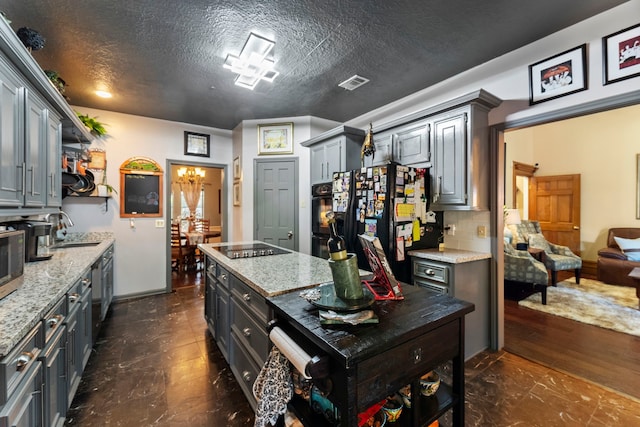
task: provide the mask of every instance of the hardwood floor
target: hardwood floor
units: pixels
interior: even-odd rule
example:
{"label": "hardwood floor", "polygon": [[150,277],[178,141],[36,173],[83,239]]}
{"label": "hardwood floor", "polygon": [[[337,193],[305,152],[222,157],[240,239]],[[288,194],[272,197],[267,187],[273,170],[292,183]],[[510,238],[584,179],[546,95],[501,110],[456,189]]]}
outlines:
{"label": "hardwood floor", "polygon": [[505,299],[505,350],[554,369],[573,375],[640,400],[640,337],[625,334],[528,309],[517,305],[518,296],[511,293],[511,299]]}

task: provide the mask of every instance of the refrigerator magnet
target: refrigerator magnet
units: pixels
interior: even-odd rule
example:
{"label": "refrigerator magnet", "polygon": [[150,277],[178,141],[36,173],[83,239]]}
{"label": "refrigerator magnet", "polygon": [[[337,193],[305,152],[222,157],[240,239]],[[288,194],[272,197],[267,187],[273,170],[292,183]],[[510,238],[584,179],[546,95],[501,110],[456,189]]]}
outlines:
{"label": "refrigerator magnet", "polygon": [[405,243],[404,238],[400,237],[396,237],[396,260],[399,261],[404,261],[405,259],[405,249],[404,247]]}

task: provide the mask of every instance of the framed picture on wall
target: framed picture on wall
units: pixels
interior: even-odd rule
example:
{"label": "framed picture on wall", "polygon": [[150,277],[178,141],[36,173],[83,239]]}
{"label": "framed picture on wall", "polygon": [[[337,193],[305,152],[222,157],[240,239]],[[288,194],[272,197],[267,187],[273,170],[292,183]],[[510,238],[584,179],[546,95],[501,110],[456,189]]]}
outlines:
{"label": "framed picture on wall", "polygon": [[605,85],[631,78],[640,76],[640,24],[624,29],[610,35],[603,37],[603,53],[604,63],[603,84]]}
{"label": "framed picture on wall", "polygon": [[185,130],[184,135],[184,154],[187,155],[207,157],[211,156],[210,155],[209,151],[210,149],[210,135],[190,132]]}
{"label": "framed picture on wall", "polygon": [[241,204],[241,187],[239,182],[235,182],[233,185],[233,205],[236,206],[240,206]]}
{"label": "framed picture on wall", "polygon": [[258,125],[258,140],[259,148],[258,152],[260,155],[269,154],[289,154],[293,153],[293,123],[284,123],[280,124]]}
{"label": "framed picture on wall", "polygon": [[529,66],[530,96],[530,105],[532,105],[581,91],[586,90],[588,85],[587,80],[586,44],[582,45],[536,63]]}
{"label": "framed picture on wall", "polygon": [[233,161],[233,176],[234,180],[239,180],[241,176],[241,174],[240,157],[238,155]]}

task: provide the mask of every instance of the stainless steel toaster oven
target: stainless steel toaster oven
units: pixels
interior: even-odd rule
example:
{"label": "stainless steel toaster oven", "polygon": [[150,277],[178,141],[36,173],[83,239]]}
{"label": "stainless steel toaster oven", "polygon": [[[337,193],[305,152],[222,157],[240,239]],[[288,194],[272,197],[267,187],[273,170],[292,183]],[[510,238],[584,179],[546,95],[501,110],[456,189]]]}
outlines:
{"label": "stainless steel toaster oven", "polygon": [[15,290],[22,285],[25,259],[25,235],[23,230],[17,231],[0,231],[0,298],[4,297]]}

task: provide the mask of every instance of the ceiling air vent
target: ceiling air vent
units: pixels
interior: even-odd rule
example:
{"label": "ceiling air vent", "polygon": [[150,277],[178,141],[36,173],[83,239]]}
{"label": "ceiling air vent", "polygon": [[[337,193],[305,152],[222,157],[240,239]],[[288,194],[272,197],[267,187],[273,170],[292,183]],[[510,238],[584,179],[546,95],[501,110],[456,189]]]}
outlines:
{"label": "ceiling air vent", "polygon": [[339,84],[338,86],[350,91],[351,91],[369,82],[369,79],[363,77],[358,75],[355,75]]}

